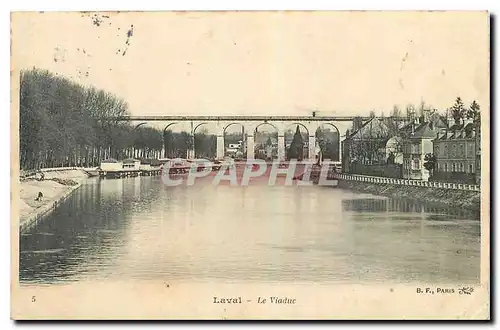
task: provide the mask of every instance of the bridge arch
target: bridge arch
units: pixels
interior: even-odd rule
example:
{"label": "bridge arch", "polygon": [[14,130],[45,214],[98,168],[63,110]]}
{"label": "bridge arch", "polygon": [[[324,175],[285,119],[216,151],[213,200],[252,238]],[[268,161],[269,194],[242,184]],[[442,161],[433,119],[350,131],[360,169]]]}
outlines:
{"label": "bridge arch", "polygon": [[168,124],[164,127],[163,131],[165,132],[172,126],[179,123],[175,122],[173,122]]}
{"label": "bridge arch", "polygon": [[[315,131],[315,136],[317,144],[321,151],[322,157],[324,159],[328,159],[332,161],[340,161],[340,154],[341,142],[340,131],[336,125],[330,122],[319,123],[319,124]],[[327,126],[333,128],[333,132],[326,131]],[[327,133],[333,133],[333,135]]]}
{"label": "bridge arch", "polygon": [[130,126],[131,130],[127,137],[130,143],[119,157],[136,158],[157,158],[161,157],[163,145],[162,132],[153,122],[140,120],[142,121],[132,122]]}
{"label": "bridge arch", "polygon": [[135,125],[133,130],[135,131],[136,130],[140,127],[144,125],[145,125],[149,124],[146,122],[142,122],[140,123],[136,125]]}
{"label": "bridge arch", "polygon": [[[280,131],[278,127],[275,123],[264,122],[256,125],[254,129],[254,158],[269,160],[279,158],[279,152],[278,148],[279,144],[279,135]],[[270,128],[265,131],[263,128]],[[258,128],[262,128],[260,132]]]}
{"label": "bridge arch", "polygon": [[328,125],[332,127],[336,130],[339,135],[340,135],[340,131],[338,127],[333,123],[329,122],[323,122],[325,123],[321,123],[318,125],[318,129],[319,128],[324,125]]}
{"label": "bridge arch", "polygon": [[[185,122],[179,121],[172,122],[168,122],[163,129],[163,143],[162,158],[188,158],[192,149],[192,145],[194,144],[193,137],[190,130],[188,130],[181,124],[185,124]],[[174,130],[175,125],[179,125],[178,129]]]}
{"label": "bridge arch", "polygon": [[[312,150],[314,150],[314,142],[312,142],[312,149],[310,145],[311,143],[310,138],[311,134],[306,124],[299,122],[293,122],[286,125],[283,134],[284,140],[285,156],[287,160],[294,159],[302,160],[309,159]],[[296,140],[297,128],[300,134],[299,140],[301,144],[296,144]]]}
{"label": "bridge arch", "polygon": [[257,124],[254,129],[254,133],[256,133],[259,127],[265,125],[269,125],[273,127],[278,133],[278,134],[280,133],[280,129],[277,127],[279,126],[274,123],[268,122],[264,122]]}
{"label": "bridge arch", "polygon": [[201,126],[203,125],[207,125],[209,123],[205,122],[200,122],[202,123],[197,123],[197,124],[193,126],[193,134],[196,134],[196,130]]}
{"label": "bridge arch", "polygon": [[193,125],[193,137],[192,135],[193,143],[193,148],[192,152],[194,158],[206,158],[210,159],[216,157],[217,149],[217,131],[215,134],[212,130],[206,129],[203,132],[203,125],[208,126],[212,123],[208,122],[201,122]]}
{"label": "bridge arch", "polygon": [[222,135],[224,135],[229,127],[236,125],[239,125],[243,128],[241,129],[245,129],[245,125],[243,123],[237,122],[231,122],[224,124],[222,130]]}
{"label": "bridge arch", "polygon": [[[252,133],[248,131],[248,126],[242,123],[235,121],[233,122],[228,122],[222,125],[222,133],[220,139],[221,139],[218,143],[218,151],[217,153],[218,157],[223,156],[227,156],[235,158],[245,158],[247,153],[248,143],[247,136]],[[235,129],[239,126],[239,130]]]}
{"label": "bridge arch", "polygon": [[295,129],[297,125],[301,127],[305,130],[308,135],[310,134],[310,127],[308,127],[308,125],[301,122],[290,122],[292,123],[287,123],[284,128],[284,132],[283,133],[287,132],[289,128],[293,126]]}

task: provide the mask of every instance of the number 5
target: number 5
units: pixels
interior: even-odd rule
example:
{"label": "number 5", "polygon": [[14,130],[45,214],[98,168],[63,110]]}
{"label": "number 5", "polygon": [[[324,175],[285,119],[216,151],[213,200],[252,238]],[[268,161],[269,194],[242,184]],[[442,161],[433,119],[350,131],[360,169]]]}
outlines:
{"label": "number 5", "polygon": [[32,296],[31,300],[32,302],[36,302],[36,296]]}

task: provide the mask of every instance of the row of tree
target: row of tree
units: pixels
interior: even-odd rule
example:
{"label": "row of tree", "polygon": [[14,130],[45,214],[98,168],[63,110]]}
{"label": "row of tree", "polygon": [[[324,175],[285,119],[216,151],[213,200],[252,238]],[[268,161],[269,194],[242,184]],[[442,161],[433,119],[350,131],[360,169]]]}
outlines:
{"label": "row of tree", "polygon": [[[128,106],[125,101],[105,91],[81,85],[47,71],[34,68],[20,73],[20,128],[20,168],[24,170],[50,167],[73,166],[98,166],[103,159],[110,158],[122,159],[129,157],[147,158],[168,156],[173,157],[187,157],[187,151],[193,148],[193,142],[200,157],[213,157],[216,153],[216,137],[202,130],[193,137],[187,132],[162,131],[151,127],[143,126],[135,127],[126,122],[116,120],[122,116],[129,115]],[[232,134],[228,134],[227,140],[234,140]]]}
{"label": "row of tree", "polygon": [[[20,167],[25,170],[49,167],[72,166],[98,166],[103,159],[110,158],[122,159],[129,157],[149,158],[163,156],[161,152],[165,141],[170,141],[169,146],[174,149],[176,155],[186,157],[186,151],[192,147],[193,141],[188,133],[178,133],[166,132],[146,126],[135,127],[125,122],[116,119],[129,114],[127,102],[110,93],[91,87],[83,86],[45,70],[31,69],[20,73]],[[199,143],[205,139],[203,134],[197,134],[194,143]]]}
{"label": "row of tree", "polygon": [[123,150],[132,130],[130,126],[112,119],[129,113],[127,103],[111,94],[101,90],[76,84],[67,79],[55,75],[47,71],[34,69],[21,72],[20,83],[20,169],[33,169],[41,167],[70,166],[77,163],[94,164],[100,159],[114,155],[119,150]]}
{"label": "row of tree", "polygon": [[[393,122],[398,123],[404,121],[410,121],[416,118],[421,119],[434,114],[438,114],[445,118],[452,118],[457,125],[462,124],[465,119],[473,119],[475,123],[480,121],[480,106],[474,99],[468,107],[463,102],[460,96],[458,96],[451,107],[444,109],[444,111],[440,111],[424,101],[421,101],[419,107],[409,102],[403,110],[397,105],[394,105],[392,110],[387,117],[383,111],[380,112],[380,118],[391,118]],[[376,117],[375,110],[370,110],[370,117]]]}

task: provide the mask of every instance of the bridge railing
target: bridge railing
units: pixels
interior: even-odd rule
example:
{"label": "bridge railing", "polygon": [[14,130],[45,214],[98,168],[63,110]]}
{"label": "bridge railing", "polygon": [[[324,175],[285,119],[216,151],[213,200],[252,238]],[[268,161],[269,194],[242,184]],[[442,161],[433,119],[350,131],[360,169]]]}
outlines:
{"label": "bridge railing", "polygon": [[351,174],[338,173],[333,176],[337,179],[349,181],[356,181],[369,183],[382,184],[390,184],[406,186],[414,186],[435,188],[459,190],[480,191],[480,186],[476,185],[460,183],[452,183],[442,182],[428,181],[405,179],[388,178],[384,177],[367,176],[363,175]]}

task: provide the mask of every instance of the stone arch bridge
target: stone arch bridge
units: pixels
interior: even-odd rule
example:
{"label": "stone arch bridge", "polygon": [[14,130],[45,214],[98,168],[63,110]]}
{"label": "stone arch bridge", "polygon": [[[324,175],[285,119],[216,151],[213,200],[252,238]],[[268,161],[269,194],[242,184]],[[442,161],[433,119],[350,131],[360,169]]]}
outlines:
{"label": "stone arch bridge", "polygon": [[[246,148],[247,150],[247,159],[254,159],[254,137],[258,127],[264,124],[268,124],[274,127],[278,134],[278,160],[285,160],[285,131],[292,125],[300,125],[307,130],[309,146],[315,146],[316,142],[316,138],[315,134],[318,128],[323,124],[329,124],[335,128],[339,135],[339,161],[341,156],[341,137],[345,136],[347,125],[341,125],[342,122],[352,122],[355,117],[343,116],[233,116],[128,116],[126,117],[121,117],[117,120],[130,122],[133,126],[138,127],[144,125],[150,126],[165,131],[172,127],[172,125],[182,123],[187,123],[189,128],[190,133],[193,137],[197,128],[204,124],[215,124],[217,139],[217,158],[221,159],[224,155],[224,134],[227,127],[234,124],[240,124],[244,129],[247,134]],[[315,159],[315,148],[308,148],[309,154],[307,158],[311,160]],[[193,146],[188,157],[194,157],[194,144]],[[370,118],[362,118],[363,122]]]}

